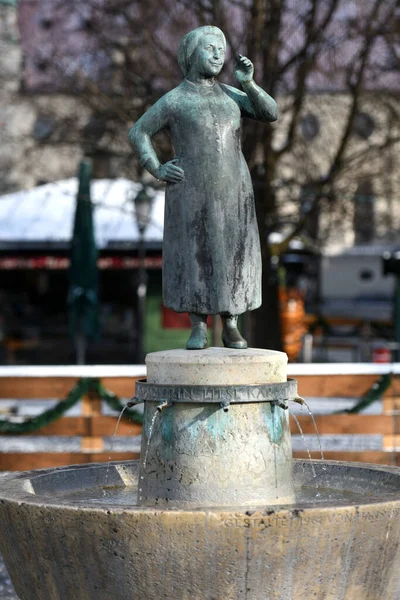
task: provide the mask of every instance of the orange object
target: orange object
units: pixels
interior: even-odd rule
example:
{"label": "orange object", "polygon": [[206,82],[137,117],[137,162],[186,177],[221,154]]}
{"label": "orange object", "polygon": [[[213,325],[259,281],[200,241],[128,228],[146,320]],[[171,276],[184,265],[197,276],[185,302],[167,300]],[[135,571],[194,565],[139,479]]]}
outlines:
{"label": "orange object", "polygon": [[296,361],[302,346],[302,339],[307,330],[305,323],[305,318],[304,299],[299,290],[293,289],[288,290],[280,289],[280,309],[284,351],[287,353],[290,361]]}

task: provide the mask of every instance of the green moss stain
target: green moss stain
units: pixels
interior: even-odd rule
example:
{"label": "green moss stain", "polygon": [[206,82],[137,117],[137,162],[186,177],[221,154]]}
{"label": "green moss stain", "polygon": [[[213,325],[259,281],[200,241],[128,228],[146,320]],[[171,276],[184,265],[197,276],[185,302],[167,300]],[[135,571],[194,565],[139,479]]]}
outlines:
{"label": "green moss stain", "polygon": [[272,403],[266,403],[266,407],[264,412],[265,420],[267,427],[269,437],[272,443],[280,444],[283,434],[282,420],[283,416],[283,409],[276,405]]}
{"label": "green moss stain", "polygon": [[161,434],[164,444],[172,444],[174,437],[174,416],[173,407],[164,410],[161,414]]}
{"label": "green moss stain", "polygon": [[219,407],[211,412],[207,420],[207,427],[212,437],[215,441],[219,441],[225,435],[226,431],[228,415]]}

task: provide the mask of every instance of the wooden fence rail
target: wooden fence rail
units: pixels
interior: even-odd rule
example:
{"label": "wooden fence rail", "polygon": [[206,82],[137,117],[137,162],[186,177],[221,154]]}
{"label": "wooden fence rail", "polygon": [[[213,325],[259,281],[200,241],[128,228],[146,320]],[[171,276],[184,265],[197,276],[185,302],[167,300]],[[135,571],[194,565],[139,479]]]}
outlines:
{"label": "wooden fence rail", "polygon": [[[332,414],[318,414],[318,410],[314,410],[316,423],[321,436],[349,434],[383,435],[382,449],[374,451],[334,451],[324,452],[326,458],[331,459],[370,462],[385,464],[400,464],[400,364],[383,365],[363,364],[289,364],[288,375],[297,378],[299,393],[304,397],[332,399]],[[102,414],[102,401],[90,393],[82,398],[82,408],[80,416],[65,416],[28,436],[77,436],[81,439],[79,452],[0,452],[0,470],[24,470],[90,462],[138,458],[138,452],[106,452],[104,448],[104,436],[113,436],[117,417]],[[31,400],[63,399],[82,377],[98,378],[106,389],[126,400],[134,395],[135,380],[145,376],[145,366],[134,366],[36,367],[0,367],[0,400],[8,399],[23,400],[27,403]],[[383,397],[381,414],[335,414],[335,398],[360,398],[386,373],[392,373],[391,383]],[[140,435],[142,426],[122,420],[118,429],[118,436]],[[304,434],[314,434],[314,426],[309,416],[305,414],[298,417]],[[307,452],[294,452],[296,457],[307,457]],[[296,423],[291,423],[292,434],[298,433]],[[312,452],[313,457],[318,457],[320,453]]]}

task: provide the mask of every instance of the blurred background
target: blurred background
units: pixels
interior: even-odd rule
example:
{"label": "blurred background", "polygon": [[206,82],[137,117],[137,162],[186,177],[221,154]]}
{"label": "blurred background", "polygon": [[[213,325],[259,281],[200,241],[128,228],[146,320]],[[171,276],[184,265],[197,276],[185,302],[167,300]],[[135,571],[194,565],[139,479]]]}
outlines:
{"label": "blurred background", "polygon": [[[325,458],[400,465],[400,389],[399,385],[400,327],[400,0],[26,0],[0,0],[0,470],[18,470],[139,457],[141,413],[126,411],[116,437],[116,417],[133,394],[135,378],[143,377],[145,352],[184,346],[188,333],[188,315],[178,315],[162,307],[161,282],[164,188],[142,171],[128,143],[128,130],[146,109],[182,80],[176,58],[180,37],[198,25],[218,25],[227,37],[227,60],[220,80],[235,86],[234,56],[247,55],[255,64],[255,81],[277,100],[281,118],[269,126],[243,119],[242,146],[253,180],[263,255],[263,305],[258,311],[242,316],[240,326],[251,346],[285,350],[291,362],[288,373],[296,378],[316,417]],[[294,456],[321,456],[311,419],[298,408],[302,437],[292,422]],[[14,600],[16,596],[0,558],[0,598]],[[166,134],[154,139],[161,161],[174,156]],[[210,320],[210,344],[220,344],[218,319]]]}
{"label": "blurred background", "polygon": [[[176,57],[180,36],[203,23],[217,25],[227,34],[228,54],[221,80],[236,86],[233,71],[236,54],[248,55],[255,64],[255,80],[277,100],[281,118],[270,126],[243,120],[243,149],[253,179],[264,258],[263,307],[243,317],[241,326],[252,346],[286,349],[292,361],[362,361],[389,362],[397,357],[400,329],[396,250],[399,245],[400,142],[399,63],[400,3],[393,0],[107,0],[0,0],[0,363],[5,365],[91,363],[142,363],[145,352],[183,346],[187,337],[187,315],[176,315],[161,306],[161,273],[164,191],[151,177],[143,173],[128,143],[127,131],[142,113],[162,95],[182,81]],[[166,135],[159,135],[155,141],[160,157],[165,161],[173,155]],[[218,343],[217,319],[210,328],[211,343]]]}

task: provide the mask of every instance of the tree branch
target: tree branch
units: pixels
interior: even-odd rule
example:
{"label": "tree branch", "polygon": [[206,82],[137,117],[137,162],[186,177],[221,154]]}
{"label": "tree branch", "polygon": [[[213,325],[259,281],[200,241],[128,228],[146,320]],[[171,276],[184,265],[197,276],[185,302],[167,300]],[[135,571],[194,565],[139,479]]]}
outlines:
{"label": "tree branch", "polygon": [[[307,36],[301,49],[280,66],[279,71],[279,76],[281,76],[288,70],[298,61],[304,59],[307,55],[310,43],[317,43],[322,40],[323,34],[330,23],[339,3],[339,0],[332,0],[324,20],[311,32],[310,30],[308,38]],[[315,6],[315,0],[314,2],[314,8]]]}
{"label": "tree branch", "polygon": [[291,118],[286,140],[282,147],[274,153],[277,158],[292,148],[295,138],[296,129],[304,102],[306,91],[306,82],[314,64],[317,54],[320,49],[320,43],[324,31],[330,22],[337,6],[338,0],[332,0],[327,14],[320,27],[317,22],[317,14],[318,0],[314,0],[306,22],[305,43],[302,51],[296,56],[303,59],[298,68],[294,99],[291,112]]}
{"label": "tree branch", "polygon": [[373,32],[373,26],[378,14],[380,4],[380,0],[376,0],[369,19],[369,23],[366,30],[364,44],[359,57],[359,66],[354,84],[351,84],[352,100],[346,124],[336,152],[331,163],[331,167],[327,176],[324,183],[331,183],[339,171],[341,170],[343,157],[351,135],[354,119],[358,110],[364,75],[372,45],[375,39]]}

